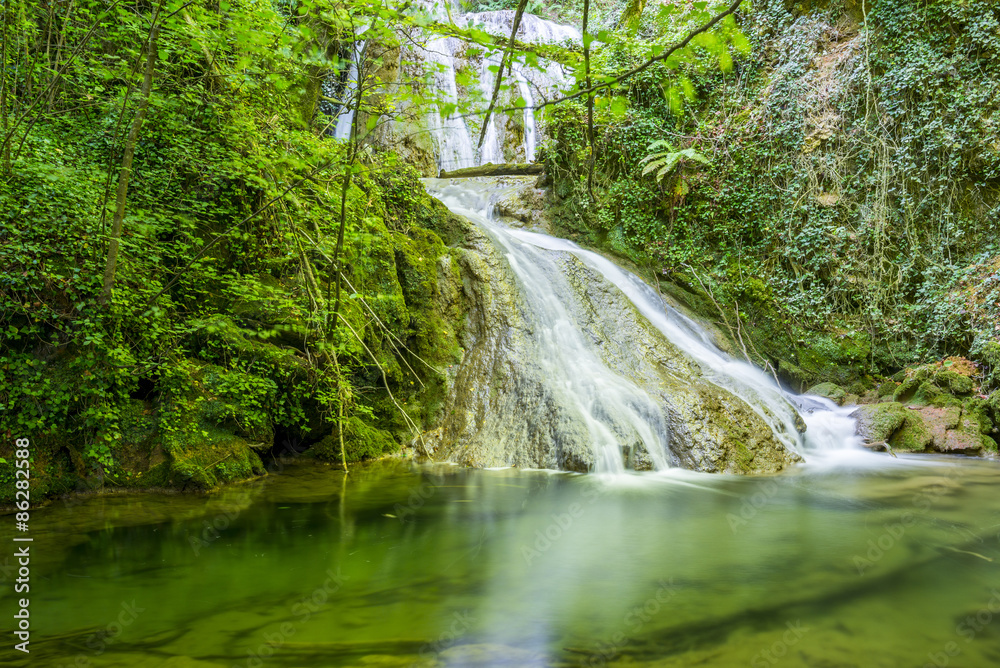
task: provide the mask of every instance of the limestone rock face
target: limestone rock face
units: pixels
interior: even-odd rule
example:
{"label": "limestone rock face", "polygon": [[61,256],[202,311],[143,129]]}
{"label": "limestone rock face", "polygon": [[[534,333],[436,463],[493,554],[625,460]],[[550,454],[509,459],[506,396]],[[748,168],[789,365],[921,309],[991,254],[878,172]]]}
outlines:
{"label": "limestone rock face", "polygon": [[[535,338],[543,328],[535,317],[507,256],[483,230],[469,223],[462,235],[464,242],[458,260],[469,312],[464,339],[465,354],[453,379],[440,424],[423,438],[428,456],[477,467],[506,466],[553,468],[578,471],[595,469],[593,438],[575,405],[552,379],[550,360],[540,353]],[[701,471],[757,474],[777,472],[801,458],[777,439],[767,422],[743,399],[707,380],[701,368],[643,317],[622,292],[572,253],[551,251],[556,254],[555,264],[572,288],[568,312],[573,325],[586,333],[603,364],[644,391],[663,416],[650,416],[666,423],[670,464]],[[652,458],[641,439],[610,417],[608,421],[617,434],[626,465],[639,470],[652,467]]]}

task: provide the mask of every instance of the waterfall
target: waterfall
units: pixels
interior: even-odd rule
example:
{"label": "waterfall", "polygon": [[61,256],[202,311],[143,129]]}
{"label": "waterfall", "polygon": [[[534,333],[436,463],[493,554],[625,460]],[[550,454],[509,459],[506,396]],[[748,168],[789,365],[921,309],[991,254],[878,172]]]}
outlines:
{"label": "waterfall", "polygon": [[[494,113],[489,119],[482,146],[477,151],[475,143],[479,136],[471,134],[467,123],[457,110],[444,119],[437,110],[428,113],[428,124],[435,140],[436,160],[439,169],[454,169],[489,163],[534,160],[538,141],[534,105],[539,93],[544,96],[554,96],[567,79],[560,65],[550,62],[542,72],[513,61],[503,74],[516,87],[517,95],[525,101],[523,116],[523,138],[516,154],[505,154],[506,128],[500,127],[505,116]],[[434,69],[430,92],[442,103],[460,104],[461,100],[456,75],[457,63],[467,64],[462,50],[464,46],[457,38],[435,38],[421,47],[413,47],[419,58]],[[579,30],[524,13],[517,35],[518,40],[528,43],[557,43],[567,41],[580,42]],[[510,37],[515,12],[510,10],[463,14],[453,7],[450,18],[456,25],[478,28],[493,35]],[[483,55],[478,69],[480,93],[487,105],[492,95],[496,76],[489,68],[499,68],[503,52],[498,49]],[[438,20],[447,21],[450,16],[442,8],[433,11]],[[503,95],[499,107],[506,107]]]}
{"label": "waterfall", "polygon": [[359,65],[364,53],[365,41],[356,41],[354,45],[347,78],[343,85],[343,91],[340,98],[342,103],[336,111],[337,121],[333,133],[335,138],[345,140],[349,138],[353,121],[354,111],[352,104],[352,99],[358,87]]}
{"label": "waterfall", "polygon": [[[437,141],[437,170],[445,169],[452,170],[476,165],[473,142],[464,119],[455,111],[443,118],[436,107],[429,115],[429,125]],[[425,61],[437,70],[432,73],[434,90],[443,97],[444,102],[458,103],[458,92],[454,62],[454,39],[441,37],[428,42],[423,50]]]}
{"label": "waterfall", "polygon": [[576,327],[568,304],[572,290],[559,266],[543,248],[522,241],[519,234],[495,223],[485,209],[468,207],[470,202],[459,186],[436,194],[453,210],[462,214],[483,228],[502,249],[522,285],[530,307],[530,323],[545,376],[561,401],[570,406],[576,417],[584,426],[595,455],[595,471],[606,473],[619,473],[624,470],[622,447],[638,440],[649,455],[656,470],[669,467],[669,438],[666,420],[660,408],[645,390],[608,368],[594,348],[587,334]]}
{"label": "waterfall", "polygon": [[[525,104],[519,126],[509,123],[507,114],[492,113],[488,122],[482,146],[477,149],[478,132],[472,133],[464,115],[470,113],[482,119],[492,94],[497,75],[490,68],[498,69],[504,52],[498,48],[492,50],[470,49],[466,43],[454,37],[436,36],[421,45],[406,39],[400,57],[400,71],[422,71],[426,76],[423,97],[432,101],[431,110],[422,112],[425,129],[416,128],[411,118],[399,126],[401,133],[429,131],[432,141],[433,161],[437,168],[452,170],[489,163],[531,162],[535,159],[539,131],[533,107],[537,100],[556,96],[568,78],[559,63],[547,62],[542,70],[526,66],[516,60],[507,63],[503,76],[509,90],[501,90],[496,109],[510,108],[519,97]],[[323,84],[325,96],[346,101],[340,105],[321,102],[322,111],[337,118],[332,134],[339,139],[348,139],[354,114],[347,104],[358,88],[359,64],[364,54],[364,41],[355,42],[350,64]],[[474,27],[496,36],[509,38],[515,13],[509,10],[465,14],[456,6],[446,7],[437,2],[418,0],[415,11],[423,12],[441,23],[453,22],[458,27]],[[581,42],[581,34],[574,28],[557,24],[530,14],[523,14],[517,35],[518,40],[527,43]],[[458,69],[466,73],[474,71],[479,80],[473,99],[477,101],[473,109],[468,108],[471,91],[459,85]],[[404,99],[399,102],[397,112],[410,104]],[[442,116],[442,108],[446,105],[452,110]]]}
{"label": "waterfall", "polygon": [[[582,426],[593,450],[593,471],[614,473],[624,470],[623,462],[639,450],[648,454],[652,469],[663,469],[679,462],[678,441],[670,426],[677,423],[668,395],[651,396],[651,387],[623,356],[610,354],[606,333],[588,330],[579,313],[593,306],[581,306],[571,283],[584,280],[573,268],[581,264],[596,280],[602,280],[632,305],[644,321],[693,362],[692,373],[681,383],[709,383],[739,399],[759,418],[761,426],[790,453],[814,453],[858,445],[853,420],[847,417],[848,412],[821,398],[794,395],[781,388],[769,374],[746,362],[732,358],[717,347],[707,331],[669,305],[646,283],[603,257],[569,241],[505,226],[492,217],[490,200],[498,187],[489,183],[428,180],[428,190],[453,211],[464,216],[487,233],[505,257],[526,301],[527,326],[548,392]],[[522,353],[519,364],[529,364]],[[800,433],[802,420],[806,425],[805,433]],[[697,418],[699,410],[687,413]]]}

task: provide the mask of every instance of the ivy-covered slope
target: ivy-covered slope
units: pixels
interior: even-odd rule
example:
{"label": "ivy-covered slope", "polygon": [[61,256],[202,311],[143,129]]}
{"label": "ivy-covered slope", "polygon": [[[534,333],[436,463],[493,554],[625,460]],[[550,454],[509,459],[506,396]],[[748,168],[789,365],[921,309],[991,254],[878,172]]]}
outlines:
{"label": "ivy-covered slope", "polygon": [[[31,487],[35,498],[94,486],[203,488],[261,473],[273,450],[314,445],[317,455],[341,459],[337,420],[343,423],[347,461],[392,453],[439,410],[447,366],[460,355],[459,324],[464,316],[456,266],[441,236],[457,242],[449,212],[426,195],[413,170],[389,153],[364,150],[352,162],[344,144],[323,134],[331,119],[316,113],[315,83],[329,72],[330,61],[316,57],[315,44],[332,40],[343,3],[306,3],[298,15],[271,3],[164,3],[173,17],[162,23],[148,112],[137,137],[112,298],[100,303],[123,146],[141,101],[139,86],[152,8],[145,3],[124,5],[101,19],[108,4],[83,0],[56,17],[63,36],[51,31],[42,7],[22,2],[14,25],[5,25],[8,41],[27,51],[10,53],[5,84],[10,122],[22,119],[0,187],[0,453],[0,502],[13,495],[13,439],[29,437],[33,454]],[[346,232],[342,254],[344,280],[339,327],[331,319],[343,177],[350,168],[355,172],[346,196]],[[47,39],[60,39],[80,51],[55,81],[44,49]]]}
{"label": "ivy-covered slope", "polygon": [[[566,233],[631,256],[660,274],[664,289],[730,333],[734,347],[800,390],[822,381],[842,383],[858,395],[903,367],[955,355],[969,356],[978,363],[977,385],[984,393],[995,387],[1000,366],[1000,305],[996,269],[1000,248],[1000,4],[986,0],[870,0],[761,0],[739,11],[738,22],[749,43],[731,50],[731,66],[706,39],[703,59],[650,67],[628,82],[628,111],[621,117],[598,105],[593,201],[587,187],[588,149],[584,106],[561,105],[550,114],[547,153],[556,217]],[[692,149],[712,160],[707,166],[687,158],[660,180],[642,171],[652,141],[668,141],[675,151]],[[617,40],[595,52],[596,67],[612,74],[644,60],[647,47]],[[663,29],[649,16],[638,35],[661,40]]]}

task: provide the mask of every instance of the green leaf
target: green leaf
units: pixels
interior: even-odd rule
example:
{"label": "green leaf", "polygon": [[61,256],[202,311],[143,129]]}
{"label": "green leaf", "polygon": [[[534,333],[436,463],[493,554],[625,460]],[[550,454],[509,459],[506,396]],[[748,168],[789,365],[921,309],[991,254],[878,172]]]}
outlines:
{"label": "green leaf", "polygon": [[694,86],[688,77],[682,75],[680,78],[680,83],[684,96],[689,102],[693,102],[696,97]]}
{"label": "green leaf", "polygon": [[733,62],[731,57],[728,51],[723,50],[719,55],[719,61],[720,67],[722,71],[727,73],[731,71],[733,67]]}
{"label": "green leaf", "polygon": [[627,113],[628,103],[627,98],[619,96],[615,96],[611,102],[611,113],[617,118],[622,118]]}

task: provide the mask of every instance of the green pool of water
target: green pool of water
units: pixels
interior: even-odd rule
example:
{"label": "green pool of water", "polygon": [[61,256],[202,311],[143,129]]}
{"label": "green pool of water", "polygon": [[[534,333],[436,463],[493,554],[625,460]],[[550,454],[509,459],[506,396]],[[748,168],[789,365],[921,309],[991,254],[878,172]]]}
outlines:
{"label": "green pool of water", "polygon": [[[105,496],[55,502],[32,516],[31,655],[14,652],[10,633],[0,664],[14,666],[645,666],[1000,666],[1000,466],[994,461],[920,456],[898,459],[861,455],[833,464],[800,467],[779,477],[750,479],[687,473],[606,478],[535,471],[488,471],[382,463],[343,473],[311,463],[296,463],[266,479],[209,496],[169,495]],[[7,571],[4,610],[14,611],[13,573]],[[9,516],[3,527],[5,545],[13,545]]]}

